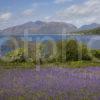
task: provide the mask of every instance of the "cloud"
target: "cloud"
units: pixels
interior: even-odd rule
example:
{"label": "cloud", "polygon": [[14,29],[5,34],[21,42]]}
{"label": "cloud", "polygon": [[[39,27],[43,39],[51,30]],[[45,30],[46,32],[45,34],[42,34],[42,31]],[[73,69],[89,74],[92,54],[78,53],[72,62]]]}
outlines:
{"label": "cloud", "polygon": [[52,18],[58,20],[56,19],[64,21],[71,22],[78,25],[82,24],[86,24],[94,22],[99,22],[100,24],[99,16],[100,18],[100,0],[86,0],[88,1],[83,2],[85,3],[72,5],[69,7],[67,7],[62,10],[58,11],[57,12]]}
{"label": "cloud", "polygon": [[12,17],[12,13],[8,12],[0,14],[0,20],[1,22],[6,21],[7,21]]}
{"label": "cloud", "polygon": [[32,16],[34,12],[34,10],[32,9],[27,9],[21,13],[25,16]]}
{"label": "cloud", "polygon": [[63,3],[73,1],[71,0],[55,0],[54,3],[59,4],[59,3]]}
{"label": "cloud", "polygon": [[44,20],[47,21],[51,20],[51,16],[48,16],[44,17]]}

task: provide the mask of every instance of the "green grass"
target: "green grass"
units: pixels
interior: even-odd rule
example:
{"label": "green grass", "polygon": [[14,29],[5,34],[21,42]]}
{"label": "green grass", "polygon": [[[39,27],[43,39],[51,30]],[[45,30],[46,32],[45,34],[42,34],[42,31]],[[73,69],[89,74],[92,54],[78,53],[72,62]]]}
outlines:
{"label": "green grass", "polygon": [[25,62],[21,63],[14,62],[16,63],[1,63],[0,65],[0,69],[9,69],[22,68],[24,69],[35,68],[35,64],[33,63],[29,63]]}
{"label": "green grass", "polygon": [[44,64],[40,66],[44,68],[49,67],[55,67],[53,66],[57,67],[68,68],[78,68],[89,67],[94,66],[92,67],[99,66],[100,66],[100,62],[96,62],[88,61],[70,61],[72,62],[60,63],[56,63]]}
{"label": "green grass", "polygon": [[[69,61],[71,62],[59,63],[61,62],[49,63],[45,63],[39,66],[42,68],[49,68],[56,67],[69,68],[80,68],[89,67],[94,66],[92,67],[99,66],[100,66],[100,62],[85,61],[84,61]],[[27,63],[23,62],[25,63],[4,63],[0,64],[0,69],[13,69],[18,68],[21,69],[19,68],[26,69],[32,69],[36,68],[36,65],[33,63]]]}

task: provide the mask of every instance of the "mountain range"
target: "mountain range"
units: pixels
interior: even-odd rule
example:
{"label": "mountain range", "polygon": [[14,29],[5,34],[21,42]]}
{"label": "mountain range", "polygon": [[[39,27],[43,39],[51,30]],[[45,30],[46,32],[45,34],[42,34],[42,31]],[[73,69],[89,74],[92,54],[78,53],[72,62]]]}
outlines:
{"label": "mountain range", "polygon": [[94,23],[88,25],[84,25],[79,28],[78,29],[75,25],[63,22],[46,22],[40,21],[37,21],[33,22],[28,22],[24,24],[11,27],[7,28],[3,30],[0,30],[0,35],[21,35],[21,34],[23,35],[24,33],[31,34],[63,34],[61,33],[65,34],[64,33],[66,34],[70,32],[71,33],[79,31],[87,30],[91,30],[97,28],[99,28],[100,26],[100,24]]}
{"label": "mountain range", "polygon": [[38,21],[34,22],[30,22],[20,25],[19,25],[5,29],[1,31],[1,34],[11,35],[12,33],[13,35],[17,34],[19,34],[17,35],[26,33],[31,34],[58,34],[70,32],[77,30],[77,27],[71,24],[62,22],[49,22]]}

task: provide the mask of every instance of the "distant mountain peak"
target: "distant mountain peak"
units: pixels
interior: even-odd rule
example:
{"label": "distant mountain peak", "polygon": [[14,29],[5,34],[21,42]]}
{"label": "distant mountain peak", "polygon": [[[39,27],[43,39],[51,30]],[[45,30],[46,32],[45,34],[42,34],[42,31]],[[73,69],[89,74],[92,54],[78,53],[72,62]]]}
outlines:
{"label": "distant mountain peak", "polygon": [[85,30],[94,29],[100,27],[100,24],[96,23],[92,23],[90,24],[81,26],[79,29],[80,30]]}
{"label": "distant mountain peak", "polygon": [[45,23],[42,21],[38,20],[34,22],[40,24],[41,23]]}
{"label": "distant mountain peak", "polygon": [[24,24],[26,24],[35,23],[31,21],[28,22]]}
{"label": "distant mountain peak", "polygon": [[92,24],[89,25],[100,25],[100,24],[96,23],[92,23]]}

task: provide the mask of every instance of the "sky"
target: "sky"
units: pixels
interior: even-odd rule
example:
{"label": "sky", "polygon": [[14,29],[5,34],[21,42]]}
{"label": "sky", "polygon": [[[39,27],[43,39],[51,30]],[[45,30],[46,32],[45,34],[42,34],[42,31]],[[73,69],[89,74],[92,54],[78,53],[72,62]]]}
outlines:
{"label": "sky", "polygon": [[60,21],[68,23],[71,23],[79,27],[83,25],[94,23],[100,23],[100,0],[0,0],[0,30],[5,29],[5,28],[21,24],[31,21],[36,21],[38,20],[50,22],[48,21]]}

